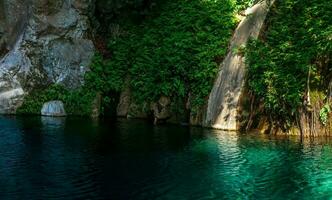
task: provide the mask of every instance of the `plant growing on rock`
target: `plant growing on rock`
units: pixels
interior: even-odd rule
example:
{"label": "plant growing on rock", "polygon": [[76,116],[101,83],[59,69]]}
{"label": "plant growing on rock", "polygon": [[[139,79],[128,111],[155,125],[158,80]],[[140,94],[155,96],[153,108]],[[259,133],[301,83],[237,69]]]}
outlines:
{"label": "plant growing on rock", "polygon": [[[282,124],[291,124],[295,121],[296,115],[300,107],[310,98],[308,90],[321,90],[328,87],[328,83],[331,75],[331,63],[329,63],[332,58],[332,42],[331,38],[332,32],[332,2],[323,0],[300,1],[288,0],[277,1],[271,12],[270,16],[268,16],[267,27],[260,40],[252,41],[248,44],[246,51],[246,55],[248,67],[248,84],[251,91],[262,100],[266,112],[274,121],[278,121]],[[324,106],[322,113],[323,123],[325,123],[328,109]]]}

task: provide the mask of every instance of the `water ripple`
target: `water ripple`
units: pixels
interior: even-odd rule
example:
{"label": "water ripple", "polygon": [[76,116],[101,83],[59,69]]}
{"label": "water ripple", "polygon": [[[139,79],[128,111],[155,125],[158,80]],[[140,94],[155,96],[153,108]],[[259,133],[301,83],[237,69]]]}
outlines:
{"label": "water ripple", "polygon": [[116,122],[102,121],[97,124],[87,120],[77,119],[27,118],[1,117],[0,125],[0,199],[7,199],[17,198],[24,199],[209,199],[310,199],[314,197],[318,199],[327,199],[332,197],[332,145],[330,140],[324,141],[311,140],[307,141],[294,140],[290,138],[277,138],[252,134],[240,134],[196,128],[189,128],[173,126],[164,126],[156,127],[140,121],[120,121]]}

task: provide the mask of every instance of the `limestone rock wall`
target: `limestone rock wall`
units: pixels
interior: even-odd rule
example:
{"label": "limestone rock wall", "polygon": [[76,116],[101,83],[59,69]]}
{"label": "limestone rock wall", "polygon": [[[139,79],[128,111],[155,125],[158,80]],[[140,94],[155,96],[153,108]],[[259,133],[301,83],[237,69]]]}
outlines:
{"label": "limestone rock wall", "polygon": [[0,0],[0,113],[13,113],[23,100],[24,95],[32,89],[54,83],[62,84],[69,88],[75,88],[80,86],[83,82],[83,78],[94,52],[94,46],[89,34],[91,30],[89,19],[94,4],[93,0]]}
{"label": "limestone rock wall", "polygon": [[246,16],[240,23],[237,28],[231,41],[229,51],[220,67],[219,73],[209,97],[207,109],[205,117],[203,120],[203,126],[225,130],[238,130],[239,126],[238,122],[240,105],[240,97],[243,91],[245,80],[245,61],[244,55],[239,52],[246,44],[250,38],[257,38],[262,28],[267,14],[269,10],[269,6],[275,1],[261,1],[252,7],[247,9],[245,14]]}

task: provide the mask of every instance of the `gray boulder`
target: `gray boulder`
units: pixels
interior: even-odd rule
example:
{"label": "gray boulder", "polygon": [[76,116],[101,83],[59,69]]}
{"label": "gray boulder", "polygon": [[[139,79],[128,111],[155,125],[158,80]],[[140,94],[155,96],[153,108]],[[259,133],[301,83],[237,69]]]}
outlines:
{"label": "gray boulder", "polygon": [[44,116],[61,117],[66,116],[66,111],[65,113],[64,105],[62,101],[51,101],[44,103],[44,104],[41,110],[41,115]]}
{"label": "gray boulder", "polygon": [[151,105],[151,110],[153,111],[154,117],[154,124],[157,124],[161,119],[161,121],[166,120],[170,118],[172,114],[171,109],[171,100],[169,97],[163,96],[157,101],[159,102],[153,103]]}

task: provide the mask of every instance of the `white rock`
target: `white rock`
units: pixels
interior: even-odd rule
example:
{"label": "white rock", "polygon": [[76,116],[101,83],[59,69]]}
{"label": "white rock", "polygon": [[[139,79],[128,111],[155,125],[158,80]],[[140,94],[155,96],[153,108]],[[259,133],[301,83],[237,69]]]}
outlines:
{"label": "white rock", "polygon": [[66,111],[65,113],[64,105],[62,101],[52,101],[44,103],[44,104],[41,110],[41,115],[45,116],[49,116],[58,117],[66,116]]}

